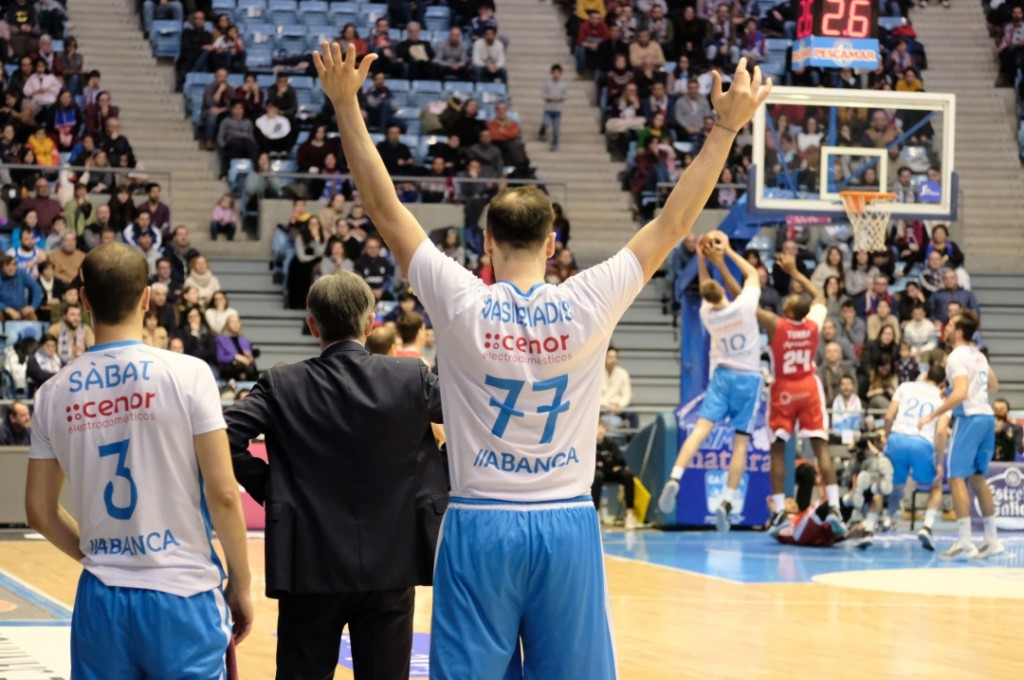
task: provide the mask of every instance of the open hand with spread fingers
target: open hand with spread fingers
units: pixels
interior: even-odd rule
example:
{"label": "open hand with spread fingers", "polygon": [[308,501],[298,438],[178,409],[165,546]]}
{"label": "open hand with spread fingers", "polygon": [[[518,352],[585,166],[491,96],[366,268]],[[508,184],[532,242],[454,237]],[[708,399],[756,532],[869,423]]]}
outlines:
{"label": "open hand with spread fingers", "polygon": [[711,100],[717,113],[717,124],[733,131],[738,131],[752,118],[758,108],[766,99],[772,88],[771,77],[763,82],[760,67],[755,66],[752,77],[747,70],[747,58],[741,58],[738,64],[728,91],[723,93],[721,74],[717,71],[712,71],[713,84],[711,94]]}
{"label": "open hand with spread fingers", "polygon": [[314,51],[312,57],[324,91],[328,98],[336,105],[355,101],[364,82],[368,76],[372,64],[378,56],[372,53],[365,55],[357,66],[356,48],[353,42],[348,45],[347,53],[343,55],[339,43],[323,41],[321,45],[321,51]]}

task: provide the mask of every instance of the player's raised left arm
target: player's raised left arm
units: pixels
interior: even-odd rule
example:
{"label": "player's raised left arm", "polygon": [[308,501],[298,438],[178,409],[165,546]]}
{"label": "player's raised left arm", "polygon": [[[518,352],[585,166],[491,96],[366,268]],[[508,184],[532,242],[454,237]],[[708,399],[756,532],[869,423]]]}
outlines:
{"label": "player's raised left arm", "polygon": [[826,300],[821,290],[805,275],[797,268],[796,261],[793,256],[780,253],[775,263],[779,266],[794,280],[800,284],[812,298],[811,305],[826,305]]}
{"label": "player's raised left arm", "polygon": [[771,91],[771,79],[762,84],[762,76],[759,67],[755,67],[753,77],[746,71],[746,58],[740,60],[728,92],[723,93],[721,77],[717,70],[713,72],[712,102],[718,114],[716,123],[695,160],[683,174],[658,216],[639,231],[627,245],[640,262],[646,281],[651,278],[677,243],[689,233],[712,192],[738,132],[752,117]]}
{"label": "player's raised left arm", "polygon": [[58,502],[64,479],[64,474],[57,460],[52,459],[29,459],[25,498],[28,525],[41,534],[51,543],[63,552],[77,561],[83,560],[84,556],[79,547],[80,539],[79,527],[74,519]]}
{"label": "player's raised left arm", "polygon": [[357,98],[361,88],[377,55],[368,53],[356,66],[356,50],[354,44],[350,44],[344,57],[339,43],[321,42],[321,52],[314,51],[312,57],[325,93],[335,109],[344,154],[358,189],[363,206],[404,272],[408,272],[412,256],[427,236],[421,225],[399,200],[392,180],[369,135]]}

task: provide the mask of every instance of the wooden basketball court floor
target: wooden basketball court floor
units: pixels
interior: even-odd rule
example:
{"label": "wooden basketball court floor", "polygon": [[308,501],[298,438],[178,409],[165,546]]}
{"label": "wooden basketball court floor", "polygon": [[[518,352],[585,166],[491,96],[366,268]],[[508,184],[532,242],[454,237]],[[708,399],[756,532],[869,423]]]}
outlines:
{"label": "wooden basketball court floor", "polygon": [[[911,534],[886,535],[865,552],[849,547],[814,549],[779,546],[762,533],[738,532],[720,536],[709,532],[610,532],[605,533],[606,562],[620,677],[627,680],[702,678],[947,678],[1024,679],[1024,536],[1006,538],[1008,554],[984,564],[948,564],[923,551]],[[80,569],[42,540],[0,540],[0,584],[6,574],[70,608]],[[274,678],[276,603],[263,596],[263,541],[250,540],[257,617],[252,635],[239,648],[240,677],[246,680]],[[426,650],[431,596],[429,587],[417,589],[416,651]],[[425,658],[415,656],[414,677],[425,677]],[[339,666],[336,678],[352,678],[350,670]]]}

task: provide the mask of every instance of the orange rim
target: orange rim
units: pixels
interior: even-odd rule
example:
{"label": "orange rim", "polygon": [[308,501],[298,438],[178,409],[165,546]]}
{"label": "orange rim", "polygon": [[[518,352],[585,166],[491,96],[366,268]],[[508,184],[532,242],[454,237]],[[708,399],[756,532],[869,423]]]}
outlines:
{"label": "orange rim", "polygon": [[859,191],[853,190],[839,192],[841,198],[848,213],[863,213],[867,205],[879,200],[890,200],[894,199],[898,196],[893,192]]}

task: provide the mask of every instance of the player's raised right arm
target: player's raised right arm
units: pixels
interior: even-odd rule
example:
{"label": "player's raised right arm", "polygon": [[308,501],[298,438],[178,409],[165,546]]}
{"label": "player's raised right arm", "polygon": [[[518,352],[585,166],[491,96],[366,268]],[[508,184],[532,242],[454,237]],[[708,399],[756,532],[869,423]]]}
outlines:
{"label": "player's raised right arm", "polygon": [[404,272],[408,272],[412,256],[427,236],[421,225],[399,200],[392,180],[370,137],[358,103],[358,94],[377,55],[368,53],[356,67],[356,48],[351,43],[344,58],[339,43],[321,43],[321,52],[314,51],[312,56],[325,93],[335,109],[344,154],[358,189],[363,206]]}
{"label": "player's raised right arm", "polygon": [[627,244],[640,262],[646,281],[651,278],[677,243],[690,232],[697,217],[703,209],[712,192],[738,132],[753,116],[758,107],[764,102],[771,89],[770,78],[763,85],[760,67],[755,67],[753,77],[746,71],[746,59],[742,58],[739,62],[728,92],[723,93],[720,73],[713,71],[712,101],[719,117],[696,159],[683,174],[658,216],[639,231]]}

